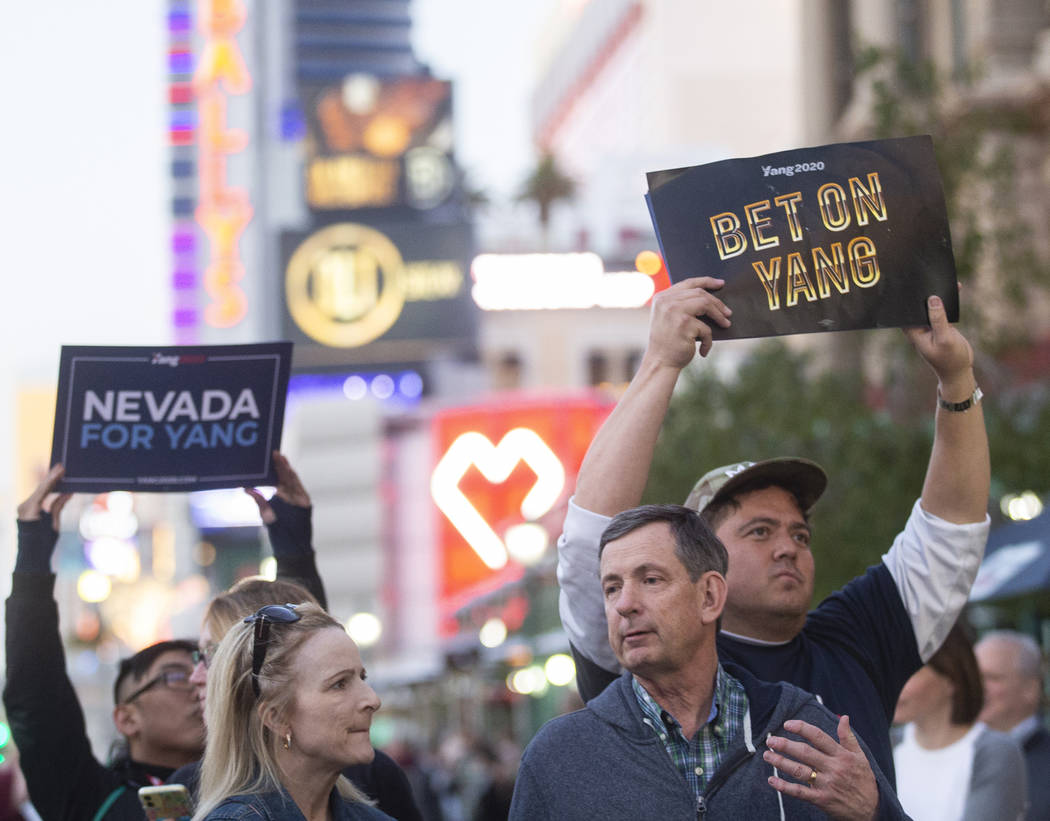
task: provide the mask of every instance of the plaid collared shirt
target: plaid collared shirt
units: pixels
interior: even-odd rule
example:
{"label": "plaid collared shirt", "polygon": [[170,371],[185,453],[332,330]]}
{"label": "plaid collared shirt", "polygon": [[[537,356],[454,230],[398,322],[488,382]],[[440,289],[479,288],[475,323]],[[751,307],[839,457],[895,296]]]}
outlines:
{"label": "plaid collared shirt", "polygon": [[742,732],[748,709],[748,701],[743,686],[726,672],[718,664],[711,712],[706,723],[700,727],[693,739],[686,739],[678,721],[658,705],[633,676],[632,684],[636,697],[645,717],[644,721],[662,741],[673,763],[682,774],[697,798],[701,797],[709,781],[721,763],[733,739]]}

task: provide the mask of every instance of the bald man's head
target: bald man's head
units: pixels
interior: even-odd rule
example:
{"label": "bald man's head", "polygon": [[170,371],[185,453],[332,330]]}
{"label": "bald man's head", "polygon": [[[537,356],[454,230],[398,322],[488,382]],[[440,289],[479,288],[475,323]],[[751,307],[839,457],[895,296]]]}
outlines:
{"label": "bald man's head", "polygon": [[975,652],[984,683],[985,703],[979,719],[993,729],[1006,732],[1039,710],[1042,690],[1042,654],[1036,642],[1026,635],[1013,631],[998,631],[988,634],[976,645]]}

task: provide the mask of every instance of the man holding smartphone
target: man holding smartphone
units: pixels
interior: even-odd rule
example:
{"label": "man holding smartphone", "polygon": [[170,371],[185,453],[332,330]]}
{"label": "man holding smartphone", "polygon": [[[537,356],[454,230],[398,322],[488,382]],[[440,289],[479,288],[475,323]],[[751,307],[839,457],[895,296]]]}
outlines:
{"label": "man holding smartphone", "polygon": [[49,500],[64,471],[57,464],[18,510],[18,549],[10,596],[6,604],[6,651],[7,675],[3,698],[33,805],[47,821],[142,821],[144,813],[137,794],[138,787],[161,784],[175,769],[199,758],[203,751],[205,729],[191,679],[196,642],[181,640],[159,642],[121,662],[114,688],[113,724],[126,741],[126,750],[106,767],[94,757],[87,735],[83,713],[66,670],[53,591],[55,574],[50,571],[51,557],[57,540],[60,511],[70,496],[62,495]]}

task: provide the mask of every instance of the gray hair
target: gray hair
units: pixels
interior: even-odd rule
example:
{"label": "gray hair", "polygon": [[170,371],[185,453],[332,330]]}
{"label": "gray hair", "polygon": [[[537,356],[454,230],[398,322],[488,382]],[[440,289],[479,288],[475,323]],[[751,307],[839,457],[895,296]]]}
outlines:
{"label": "gray hair", "polygon": [[725,576],[728,569],[728,554],[723,544],[700,514],[690,508],[680,505],[662,504],[658,505],[645,505],[621,512],[612,519],[601,535],[599,546],[599,557],[607,544],[623,537],[635,530],[653,523],[666,523],[670,529],[675,539],[675,554],[686,570],[691,581],[696,581],[706,572],[715,571]]}
{"label": "gray hair", "polygon": [[1037,642],[1028,635],[1012,630],[996,630],[986,633],[980,640],[980,644],[992,641],[998,641],[1008,644],[1017,649],[1017,668],[1020,675],[1026,678],[1042,681],[1042,652]]}

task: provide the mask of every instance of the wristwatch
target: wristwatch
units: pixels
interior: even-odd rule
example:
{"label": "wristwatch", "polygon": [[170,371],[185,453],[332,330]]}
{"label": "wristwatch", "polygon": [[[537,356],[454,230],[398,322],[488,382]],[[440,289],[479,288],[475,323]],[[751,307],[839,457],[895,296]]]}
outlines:
{"label": "wristwatch", "polygon": [[979,402],[983,398],[983,393],[978,385],[970,397],[961,402],[948,402],[941,396],[938,389],[938,403],[940,407],[949,412],[962,412],[968,410]]}

